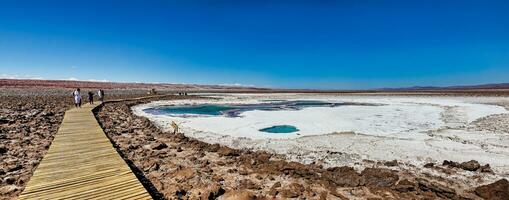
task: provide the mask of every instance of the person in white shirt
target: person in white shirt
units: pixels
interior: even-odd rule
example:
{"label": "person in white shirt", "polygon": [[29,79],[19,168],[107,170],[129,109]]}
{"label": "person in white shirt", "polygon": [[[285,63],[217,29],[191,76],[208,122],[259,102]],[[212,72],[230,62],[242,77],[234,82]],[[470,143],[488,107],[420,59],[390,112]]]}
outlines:
{"label": "person in white shirt", "polygon": [[81,102],[82,98],[81,95],[80,90],[78,87],[73,93],[74,100],[75,104],[75,107],[81,107]]}
{"label": "person in white shirt", "polygon": [[104,99],[104,91],[101,89],[99,89],[97,93],[100,101],[102,102]]}

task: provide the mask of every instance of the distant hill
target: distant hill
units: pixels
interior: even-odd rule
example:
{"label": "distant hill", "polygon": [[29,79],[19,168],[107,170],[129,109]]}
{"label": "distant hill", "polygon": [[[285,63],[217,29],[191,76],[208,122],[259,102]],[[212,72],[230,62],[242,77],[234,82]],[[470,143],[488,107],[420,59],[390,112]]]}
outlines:
{"label": "distant hill", "polygon": [[0,79],[0,87],[36,88],[91,88],[114,89],[156,89],[160,90],[183,91],[205,92],[208,91],[221,91],[225,90],[232,91],[262,91],[269,90],[262,88],[224,85],[210,85],[188,84],[178,84],[156,83],[130,83],[108,82],[81,81],[65,80],[47,80],[25,79]]}
{"label": "distant hill", "polygon": [[398,91],[403,90],[408,91],[412,91],[433,90],[468,90],[489,89],[509,89],[509,83],[497,83],[495,84],[486,84],[476,85],[456,86],[447,86],[443,87],[431,86],[418,86],[399,88],[382,88],[379,90],[388,91]]}
{"label": "distant hill", "polygon": [[485,84],[479,85],[457,86],[438,87],[432,86],[419,86],[399,88],[384,88],[364,90],[324,90],[302,89],[282,89],[260,88],[248,86],[228,85],[211,85],[189,84],[152,83],[129,83],[111,82],[89,81],[59,80],[18,79],[0,79],[0,87],[23,88],[67,88],[71,89],[78,88],[90,88],[113,89],[151,89],[172,91],[199,92],[227,92],[260,93],[272,92],[309,93],[359,93],[368,92],[372,93],[385,92],[457,92],[465,91],[464,92],[484,90],[509,90],[509,83]]}

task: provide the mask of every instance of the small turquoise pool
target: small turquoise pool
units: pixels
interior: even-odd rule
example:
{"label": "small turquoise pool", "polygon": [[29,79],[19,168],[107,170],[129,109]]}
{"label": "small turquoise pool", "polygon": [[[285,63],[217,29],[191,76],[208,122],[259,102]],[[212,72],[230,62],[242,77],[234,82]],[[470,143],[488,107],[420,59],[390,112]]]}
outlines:
{"label": "small turquoise pool", "polygon": [[271,127],[260,129],[259,131],[263,132],[272,133],[291,133],[299,131],[295,126],[287,125],[276,125]]}

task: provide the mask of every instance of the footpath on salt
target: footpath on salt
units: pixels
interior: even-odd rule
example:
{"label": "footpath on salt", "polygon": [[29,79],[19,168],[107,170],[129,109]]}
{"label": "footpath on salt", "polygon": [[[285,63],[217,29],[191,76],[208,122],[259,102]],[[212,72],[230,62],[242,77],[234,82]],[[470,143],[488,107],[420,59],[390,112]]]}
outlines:
{"label": "footpath on salt", "polygon": [[[167,131],[171,131],[171,121],[177,122],[185,135],[211,143],[218,143],[236,148],[246,148],[271,152],[286,155],[289,159],[305,163],[321,161],[328,166],[347,165],[367,159],[372,160],[399,160],[416,165],[422,165],[428,162],[440,162],[444,160],[465,161],[474,159],[482,163],[489,163],[497,173],[509,174],[509,133],[495,133],[485,130],[471,129],[472,122],[487,116],[509,112],[504,108],[490,103],[504,101],[508,98],[474,97],[388,96],[359,96],[296,94],[268,94],[266,95],[216,95],[217,99],[211,99],[153,102],[133,107],[134,114],[146,117]],[[266,102],[266,100],[318,100],[332,102],[347,102],[377,104],[376,106],[368,105],[355,105],[332,107],[311,107],[298,110],[264,111],[257,110],[244,112],[237,118],[221,116],[193,117],[185,118],[166,115],[154,115],[143,111],[147,108],[170,105],[207,104],[242,104]],[[259,132],[260,129],[275,125],[291,125],[298,128],[299,132],[281,134]]]}

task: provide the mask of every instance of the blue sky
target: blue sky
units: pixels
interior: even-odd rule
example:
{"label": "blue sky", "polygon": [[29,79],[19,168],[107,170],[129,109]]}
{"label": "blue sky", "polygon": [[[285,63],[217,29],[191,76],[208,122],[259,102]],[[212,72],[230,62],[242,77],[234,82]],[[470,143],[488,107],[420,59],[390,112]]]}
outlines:
{"label": "blue sky", "polygon": [[467,0],[445,1],[381,1],[377,0],[357,1],[289,1],[227,1],[172,1],[168,0],[130,1],[19,1],[0,1],[0,77],[41,77],[47,79],[105,80],[131,82],[154,82],[216,84],[237,84],[284,88],[355,89],[390,87],[459,85],[504,82],[509,82],[509,1],[471,1]]}

